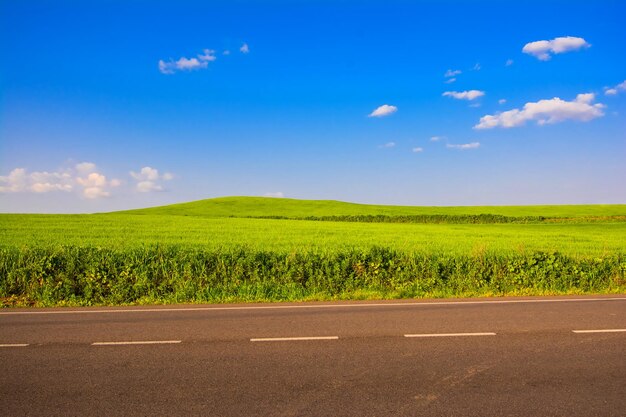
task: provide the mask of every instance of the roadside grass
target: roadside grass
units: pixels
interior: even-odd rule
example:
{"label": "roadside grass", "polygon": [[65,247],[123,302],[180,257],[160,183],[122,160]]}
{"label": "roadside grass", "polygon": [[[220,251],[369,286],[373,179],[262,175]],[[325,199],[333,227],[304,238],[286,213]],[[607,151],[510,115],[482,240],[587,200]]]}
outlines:
{"label": "roadside grass", "polygon": [[4,305],[114,305],[144,303],[287,301],[340,299],[405,298],[526,294],[601,293],[623,292],[625,288],[626,256],[613,254],[595,258],[576,258],[557,253],[495,254],[454,255],[400,252],[389,248],[373,247],[369,250],[353,250],[326,252],[281,252],[253,250],[233,247],[229,250],[207,250],[203,248],[170,245],[162,246],[157,245],[122,249],[64,246],[42,248],[30,247],[0,248],[0,292]]}

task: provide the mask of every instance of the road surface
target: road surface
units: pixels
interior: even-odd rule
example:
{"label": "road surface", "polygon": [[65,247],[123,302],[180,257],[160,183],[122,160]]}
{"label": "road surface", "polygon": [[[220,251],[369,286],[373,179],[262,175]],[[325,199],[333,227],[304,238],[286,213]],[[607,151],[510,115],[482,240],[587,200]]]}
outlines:
{"label": "road surface", "polygon": [[598,297],[574,297],[365,302],[112,308],[0,310],[0,415],[21,416],[389,416],[626,416],[626,296]]}

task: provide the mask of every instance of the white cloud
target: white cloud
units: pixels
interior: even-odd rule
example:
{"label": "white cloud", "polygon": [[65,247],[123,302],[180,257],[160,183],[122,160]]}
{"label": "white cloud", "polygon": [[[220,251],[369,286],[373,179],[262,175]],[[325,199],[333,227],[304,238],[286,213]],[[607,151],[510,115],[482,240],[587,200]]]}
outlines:
{"label": "white cloud", "polygon": [[582,38],[567,36],[565,37],[560,37],[550,40],[542,40],[528,43],[523,47],[522,52],[532,55],[539,59],[539,60],[546,61],[550,59],[552,54],[558,54],[590,47],[591,45]]}
{"label": "white cloud", "polygon": [[594,94],[589,93],[585,94],[579,94],[574,101],[565,101],[557,97],[550,99],[526,103],[522,110],[514,109],[493,115],[487,115],[482,117],[477,125],[474,126],[475,129],[489,129],[497,127],[508,128],[522,126],[528,121],[535,121],[539,125],[558,123],[567,120],[574,120],[586,122],[596,118],[604,116],[602,109],[606,107],[602,103],[592,104],[595,98]]}
{"label": "white cloud", "polygon": [[472,69],[472,70],[477,71],[478,71],[482,68],[480,64],[481,63],[476,63]]}
{"label": "white cloud", "polygon": [[462,71],[460,70],[454,70],[448,69],[444,75],[444,77],[448,78],[453,77],[462,73]]}
{"label": "white cloud", "polygon": [[159,61],[159,69],[161,73],[166,74],[173,74],[177,71],[191,71],[200,69],[204,69],[208,67],[208,62],[200,60],[197,58],[190,58],[182,57],[176,61],[170,61],[166,62],[162,60]]}
{"label": "white cloud", "polygon": [[107,180],[106,176],[98,172],[95,164],[86,162],[75,165],[75,169],[77,172],[75,179],[76,184],[81,188],[82,187],[81,193],[84,198],[93,199],[110,196],[110,188],[119,186],[121,183],[118,179]]}
{"label": "white cloud", "polygon": [[0,192],[22,192],[45,193],[59,191],[64,192],[79,191],[84,197],[93,198],[110,196],[108,189],[121,185],[120,181],[115,179],[108,181],[105,175],[96,172],[97,166],[89,161],[77,164],[74,168],[65,169],[53,172],[41,171],[36,171],[29,173],[23,168],[17,168],[11,171],[8,176],[0,176]]}
{"label": "white cloud", "polygon": [[229,55],[231,54],[230,50],[225,50],[221,53],[224,55]]}
{"label": "white cloud", "polygon": [[412,147],[412,152],[415,153],[421,153],[425,150],[421,147],[414,147],[413,149]]}
{"label": "white cloud", "polygon": [[576,98],[576,102],[582,103],[589,104],[593,102],[595,98],[595,94],[591,93],[585,93],[581,94],[578,94]]}
{"label": "white cloud", "polygon": [[471,142],[473,143],[461,144],[446,144],[446,147],[450,149],[464,150],[475,149],[480,147],[480,143],[478,142]]}
{"label": "white cloud", "polygon": [[138,191],[144,193],[156,191],[163,191],[163,187],[159,184],[153,181],[139,181],[136,185],[137,192]]}
{"label": "white cloud", "polygon": [[207,61],[211,62],[216,60],[215,51],[213,50],[208,49],[204,49],[202,54],[198,54],[198,59],[201,61]]}
{"label": "white cloud", "polygon": [[245,54],[249,53],[249,45],[247,43],[243,43],[243,45],[239,48],[240,52]]}
{"label": "white cloud", "polygon": [[[105,175],[95,172],[90,172],[86,177],[76,177],[76,183],[83,187],[82,194],[85,198],[92,199],[103,197],[109,197],[110,195],[109,188],[118,186],[122,183],[119,180],[115,179],[108,181]],[[95,164],[92,164],[91,170],[95,170]],[[76,165],[78,166],[85,165],[85,163]]]}
{"label": "white cloud", "polygon": [[86,198],[90,199],[94,199],[104,197],[108,197],[110,196],[110,192],[106,191],[101,187],[88,187],[83,190],[83,196]]}
{"label": "white cloud", "polygon": [[18,192],[23,191],[26,187],[28,180],[25,168],[16,168],[11,171],[8,176],[0,176],[0,192]]}
{"label": "white cloud", "polygon": [[137,191],[144,193],[156,191],[163,191],[164,189],[160,182],[161,181],[168,181],[173,179],[173,174],[167,172],[161,175],[157,169],[148,166],[140,168],[142,169],[138,172],[130,171],[131,177],[137,181],[136,188]]}
{"label": "white cloud", "polygon": [[87,177],[81,178],[77,178],[77,183],[85,187],[104,187],[107,183],[105,176],[96,172],[91,172]]}
{"label": "white cloud", "polygon": [[172,62],[166,62],[162,60],[159,60],[158,65],[159,71],[164,74],[173,74],[174,72],[175,64]]}
{"label": "white cloud", "polygon": [[133,171],[130,172],[131,177],[139,181],[144,180],[149,180],[151,181],[156,180],[159,178],[159,174],[157,169],[152,168],[148,166],[141,168],[140,172],[137,173]]}
{"label": "white cloud", "polygon": [[189,71],[208,67],[208,63],[205,61],[201,61],[197,58],[188,58],[182,57],[177,61],[176,61],[175,65],[178,70]]}
{"label": "white cloud", "polygon": [[68,184],[63,184],[51,182],[36,182],[31,185],[30,188],[31,191],[37,193],[44,193],[52,191],[72,191],[72,185]]}
{"label": "white cloud", "polygon": [[68,172],[48,172],[45,171],[41,172],[34,172],[28,175],[28,185],[27,191],[30,191],[38,193],[43,193],[53,191],[69,191],[73,190],[72,177]]}
{"label": "white cloud", "polygon": [[[84,198],[93,199],[110,196],[113,188],[120,187],[123,183],[118,179],[108,179],[104,174],[100,172],[95,164],[91,162],[81,162],[72,167],[52,172],[40,171],[29,172],[23,168],[15,168],[6,176],[0,176],[0,193],[11,193],[24,192],[37,193],[60,192],[77,192]],[[144,167],[138,172],[130,172],[131,177],[136,180],[136,189],[141,192],[163,191],[162,181],[171,181],[175,176],[168,172],[161,174],[156,168]]]}
{"label": "white cloud", "polygon": [[481,97],[485,95],[485,91],[474,90],[470,90],[468,91],[457,92],[455,91],[448,91],[443,93],[442,96],[447,96],[452,97],[456,99],[474,100],[475,99]]}
{"label": "white cloud", "polygon": [[499,99],[498,102],[498,104],[504,104],[508,101],[505,99]]}
{"label": "white cloud", "polygon": [[392,148],[396,146],[396,143],[394,142],[388,142],[384,144],[379,146],[379,148]]}
{"label": "white cloud", "polygon": [[430,139],[430,141],[435,142],[442,140],[448,139],[445,137],[447,136],[432,136]]}
{"label": "white cloud", "polygon": [[617,95],[618,93],[626,91],[626,80],[621,83],[615,86],[616,87],[606,88],[605,91],[605,95]]}
{"label": "white cloud", "polygon": [[173,74],[178,71],[191,71],[208,68],[208,63],[216,60],[217,58],[214,50],[208,49],[204,49],[203,52],[192,58],[182,57],[177,60],[170,59],[169,61],[159,60],[158,65],[159,71],[164,74]]}
{"label": "white cloud", "polygon": [[447,84],[450,84],[455,82],[458,79],[454,78],[450,78],[448,79],[445,81],[443,81]]}
{"label": "white cloud", "polygon": [[381,117],[390,115],[396,112],[397,111],[397,107],[392,105],[385,104],[381,106],[380,106],[373,111],[367,116],[370,117]]}
{"label": "white cloud", "polygon": [[513,65],[514,61],[512,59],[508,59],[505,64],[505,66],[509,66]]}
{"label": "white cloud", "polygon": [[279,198],[283,198],[285,197],[283,192],[277,191],[279,192],[269,192],[264,194],[264,197]]}
{"label": "white cloud", "polygon": [[83,174],[87,174],[96,170],[96,166],[94,163],[88,162],[84,162],[76,165],[75,168],[79,173]]}

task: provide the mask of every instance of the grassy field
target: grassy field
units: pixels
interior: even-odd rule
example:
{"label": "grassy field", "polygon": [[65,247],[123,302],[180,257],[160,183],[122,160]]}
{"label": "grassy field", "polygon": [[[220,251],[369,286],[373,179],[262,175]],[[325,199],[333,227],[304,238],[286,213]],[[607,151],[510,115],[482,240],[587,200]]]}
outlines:
{"label": "grassy field", "polygon": [[119,249],[156,244],[200,247],[211,251],[241,246],[256,251],[301,251],[334,252],[349,249],[366,250],[376,245],[404,252],[466,254],[475,252],[520,253],[532,251],[559,252],[573,256],[598,256],[623,251],[626,247],[626,222],[507,224],[440,224],[307,221],[240,218],[211,218],[159,215],[0,215],[0,225],[3,235],[1,246],[24,247],[53,247],[61,245],[84,247],[102,247]]}
{"label": "grassy field", "polygon": [[121,212],[89,215],[0,215],[0,295],[3,305],[76,305],[190,302],[271,301],[290,300],[461,296],[523,294],[552,294],[626,291],[626,205],[590,206],[452,207],[407,207],[363,205],[326,201],[233,197]]}

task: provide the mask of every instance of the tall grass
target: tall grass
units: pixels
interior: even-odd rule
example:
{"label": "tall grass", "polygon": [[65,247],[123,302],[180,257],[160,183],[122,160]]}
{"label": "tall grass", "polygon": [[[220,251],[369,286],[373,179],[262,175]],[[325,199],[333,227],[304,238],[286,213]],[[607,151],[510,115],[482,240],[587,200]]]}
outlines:
{"label": "tall grass", "polygon": [[172,245],[150,245],[141,247],[119,249],[67,246],[52,248],[13,247],[0,249],[0,293],[3,305],[83,305],[153,303],[316,300],[351,298],[403,298],[407,297],[607,292],[623,292],[626,288],[626,256],[614,254],[599,258],[575,258],[556,253],[538,252],[505,256],[493,253],[478,253],[464,256],[413,252],[407,253],[387,248],[373,247],[367,251],[355,250],[324,252],[283,252],[251,250],[241,247],[228,250],[209,250]]}

